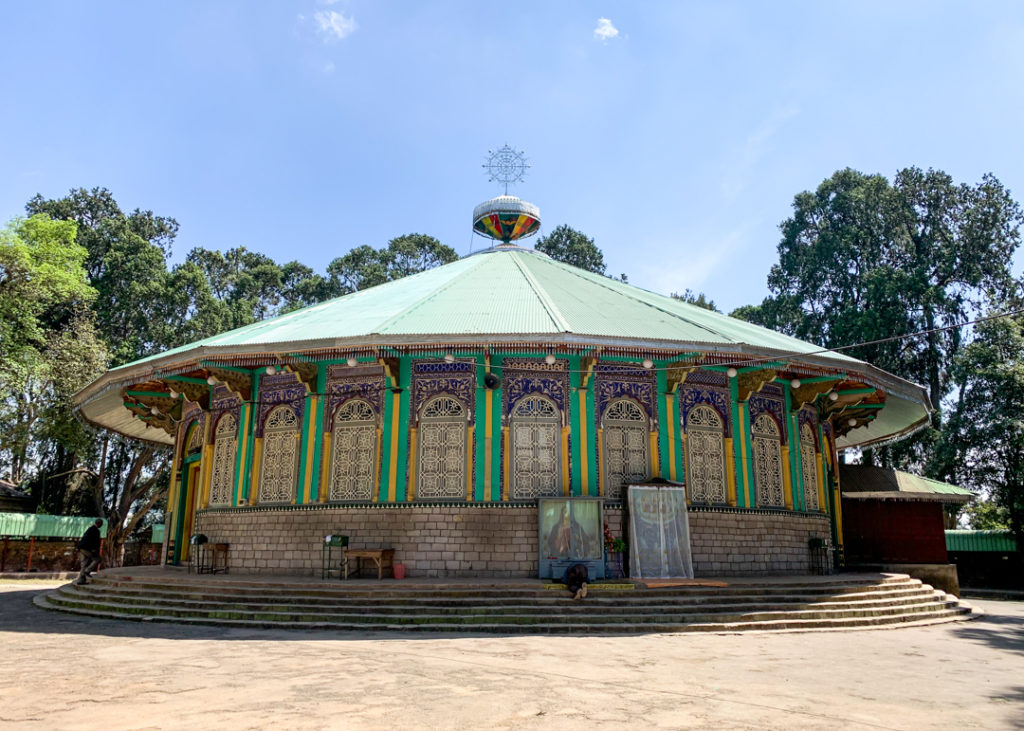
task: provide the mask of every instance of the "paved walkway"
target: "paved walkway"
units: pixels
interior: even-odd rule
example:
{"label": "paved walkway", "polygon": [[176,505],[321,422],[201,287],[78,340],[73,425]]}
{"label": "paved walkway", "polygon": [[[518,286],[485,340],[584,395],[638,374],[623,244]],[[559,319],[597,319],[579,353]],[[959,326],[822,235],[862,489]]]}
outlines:
{"label": "paved walkway", "polygon": [[41,611],[30,603],[35,592],[56,586],[55,582],[0,582],[0,722],[4,728],[211,728],[576,728],[911,729],[1024,728],[1024,603],[976,601],[988,614],[972,622],[900,629],[800,634],[655,635],[631,637],[509,637],[450,635],[436,637],[221,629],[100,620]]}

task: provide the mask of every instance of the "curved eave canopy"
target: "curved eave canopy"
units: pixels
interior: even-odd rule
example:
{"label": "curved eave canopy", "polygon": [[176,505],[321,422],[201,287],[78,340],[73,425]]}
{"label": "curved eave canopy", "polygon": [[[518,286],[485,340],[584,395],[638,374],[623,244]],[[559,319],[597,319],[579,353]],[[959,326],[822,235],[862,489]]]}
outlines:
{"label": "curved eave canopy", "polygon": [[534,343],[553,346],[564,345],[711,353],[742,358],[784,358],[799,366],[852,373],[888,393],[886,406],[873,421],[839,438],[839,448],[875,443],[901,436],[928,423],[927,395],[920,387],[846,355],[820,352],[813,344],[557,262],[537,252],[516,247],[499,247],[437,268],[221,334],[113,369],[76,395],[76,405],[87,422],[133,437],[163,444],[172,442],[159,428],[148,428],[123,406],[120,388],[167,374],[201,367],[201,361],[263,355],[269,360],[295,353],[377,347],[435,345],[462,346]]}

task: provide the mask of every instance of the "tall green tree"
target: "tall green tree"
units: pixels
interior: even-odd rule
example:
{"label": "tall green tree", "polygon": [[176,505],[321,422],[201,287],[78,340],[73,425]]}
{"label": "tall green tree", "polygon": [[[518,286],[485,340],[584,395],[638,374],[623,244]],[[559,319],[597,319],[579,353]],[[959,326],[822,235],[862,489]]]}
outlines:
{"label": "tall green tree", "polygon": [[[594,244],[594,239],[562,223],[550,233],[537,241],[535,249],[544,253],[556,260],[598,274],[605,274],[606,268],[602,251]],[[626,281],[626,276],[622,275],[621,281]]]}
{"label": "tall green tree", "polygon": [[988,495],[1005,518],[1019,545],[1024,546],[1024,317],[1018,316],[983,321],[975,327],[973,341],[959,352],[952,367],[954,377],[959,383],[947,428],[949,441],[956,446],[956,458],[960,467],[961,481]]}
{"label": "tall green tree", "polygon": [[721,312],[712,300],[706,296],[704,292],[694,293],[692,289],[688,288],[681,294],[674,292],[669,295],[674,299],[689,303],[701,308],[716,312]]}
{"label": "tall green tree", "polygon": [[87,250],[75,242],[76,226],[72,222],[54,221],[40,213],[26,220],[16,220],[0,231],[0,469],[14,482],[20,484],[41,458],[40,443],[49,438],[65,443],[74,440],[70,403],[71,395],[102,369],[106,354],[96,338],[88,305],[96,298],[96,291],[88,285],[84,268]]}
{"label": "tall green tree", "polygon": [[935,458],[947,452],[936,448],[944,425],[943,400],[952,388],[950,365],[963,346],[965,331],[957,325],[980,313],[993,298],[1007,297],[1016,286],[1008,264],[1020,243],[1021,209],[995,177],[987,174],[978,185],[956,184],[945,172],[912,168],[900,170],[892,180],[847,169],[835,173],[814,191],[795,196],[792,216],[781,224],[782,238],[778,246],[779,260],[767,277],[771,296],[758,306],[743,308],[733,314],[830,348],[926,331],[924,336],[865,346],[844,352],[927,386],[934,410],[932,429],[912,442],[881,451],[880,462],[889,466],[914,467],[942,480],[954,477],[955,465]]}

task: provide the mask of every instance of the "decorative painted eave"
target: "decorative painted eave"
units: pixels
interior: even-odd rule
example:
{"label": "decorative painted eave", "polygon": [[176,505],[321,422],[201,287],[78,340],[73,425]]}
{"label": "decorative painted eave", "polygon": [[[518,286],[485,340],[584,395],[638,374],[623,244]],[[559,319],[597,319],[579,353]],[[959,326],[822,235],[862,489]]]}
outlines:
{"label": "decorative painted eave", "polygon": [[928,399],[923,388],[857,360],[751,324],[557,262],[540,253],[514,246],[502,246],[469,256],[457,262],[230,331],[113,369],[77,394],[74,402],[87,422],[140,439],[167,444],[171,441],[124,410],[120,390],[147,381],[195,372],[226,378],[217,368],[256,369],[274,364],[294,371],[309,387],[315,362],[357,355],[372,357],[435,351],[472,352],[484,349],[540,349],[579,354],[612,351],[668,361],[680,352],[699,351],[702,365],[739,362],[761,372],[750,381],[766,380],[763,366],[748,363],[782,361],[787,369],[809,377],[849,372],[851,379],[885,392],[885,408],[864,417],[850,431],[838,430],[838,447],[862,446],[901,436],[928,424]]}

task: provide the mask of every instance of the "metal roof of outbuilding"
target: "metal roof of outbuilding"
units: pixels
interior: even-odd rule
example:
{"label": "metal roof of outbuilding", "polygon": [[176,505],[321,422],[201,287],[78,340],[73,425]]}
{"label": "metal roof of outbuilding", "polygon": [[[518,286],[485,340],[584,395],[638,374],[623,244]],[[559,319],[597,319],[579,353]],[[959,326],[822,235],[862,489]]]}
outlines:
{"label": "metal roof of outbuilding", "polygon": [[906,472],[873,466],[844,464],[839,467],[841,491],[842,498],[857,499],[879,499],[913,501],[926,501],[956,503],[967,503],[976,496],[969,490],[944,482],[911,474]]}

